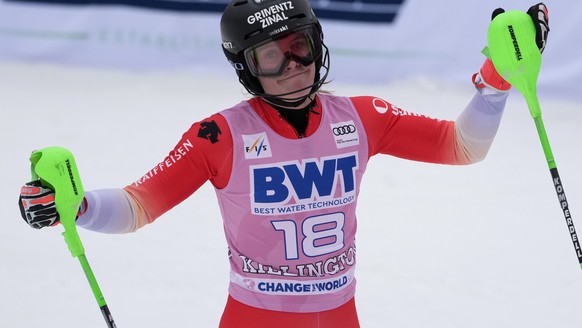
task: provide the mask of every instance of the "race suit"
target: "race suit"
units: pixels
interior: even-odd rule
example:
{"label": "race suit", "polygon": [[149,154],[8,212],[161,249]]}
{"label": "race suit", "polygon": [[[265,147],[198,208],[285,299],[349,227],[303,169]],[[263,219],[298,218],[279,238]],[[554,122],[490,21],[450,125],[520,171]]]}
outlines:
{"label": "race suit", "polygon": [[384,154],[417,161],[457,165],[474,163],[483,159],[489,150],[499,125],[508,93],[482,94],[479,90],[455,121],[440,120],[406,111],[380,98],[370,96],[344,97],[318,93],[314,108],[309,111],[308,122],[304,135],[300,135],[276,110],[261,98],[257,97],[242,102],[194,124],[188,129],[168,156],[138,180],[121,189],[104,189],[86,192],[87,207],[77,221],[77,225],[95,231],[110,233],[132,232],[153,221],[190,196],[208,180],[215,187],[224,225],[231,269],[229,295],[239,302],[260,309],[299,313],[325,311],[339,307],[352,299],[355,293],[356,235],[356,207],[360,185],[368,161],[373,155]]}

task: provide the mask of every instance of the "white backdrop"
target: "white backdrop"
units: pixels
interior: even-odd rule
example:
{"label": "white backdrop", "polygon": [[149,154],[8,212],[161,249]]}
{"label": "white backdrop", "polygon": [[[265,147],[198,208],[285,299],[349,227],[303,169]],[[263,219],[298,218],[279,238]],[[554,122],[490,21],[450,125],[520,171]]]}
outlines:
{"label": "white backdrop", "polygon": [[[75,6],[22,3],[0,0],[0,60],[43,61],[118,69],[143,70],[177,69],[184,70],[210,70],[218,74],[232,74],[231,69],[225,60],[220,49],[219,14],[166,11],[123,6]],[[471,1],[447,0],[436,3],[417,0],[406,0],[393,23],[359,23],[322,19],[326,41],[332,53],[331,78],[351,83],[383,83],[420,76],[430,76],[440,81],[451,82],[467,81],[472,73],[480,67],[483,57],[480,52],[486,42],[486,31],[492,10],[497,7],[525,10],[535,2],[520,0]],[[575,0],[549,2],[551,22],[550,40],[543,58],[543,65],[539,80],[540,93],[574,97],[582,91],[582,45],[578,32],[582,30],[582,2]]]}

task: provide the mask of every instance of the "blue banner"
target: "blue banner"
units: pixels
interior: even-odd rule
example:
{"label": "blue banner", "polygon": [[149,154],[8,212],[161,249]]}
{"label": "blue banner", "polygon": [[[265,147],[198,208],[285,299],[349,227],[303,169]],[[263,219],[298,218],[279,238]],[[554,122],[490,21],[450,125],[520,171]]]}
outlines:
{"label": "blue banner", "polygon": [[[0,0],[0,60],[34,61],[130,70],[186,69],[211,71],[217,74],[232,74],[232,68],[221,53],[220,16],[229,0]],[[527,10],[532,2],[528,0],[496,0],[480,2],[445,0],[436,4],[420,0],[312,0],[311,3],[322,24],[326,42],[331,54],[330,78],[352,83],[386,83],[415,76],[433,76],[443,81],[470,83],[470,76],[479,69],[485,57],[480,52],[487,43],[486,36],[492,10],[501,6],[508,10]],[[549,4],[551,23],[548,45],[543,55],[543,64],[538,85],[540,91],[579,97],[582,86],[582,43],[577,42],[582,25],[579,15],[582,10],[582,2],[578,0],[563,0]]]}
{"label": "blue banner", "polygon": [[[391,23],[396,17],[405,0],[329,0],[325,1],[310,1],[317,17],[321,18],[352,21],[363,21],[381,23]],[[146,8],[161,10],[191,12],[222,12],[230,0],[185,0],[181,1],[167,0],[103,0],[99,1],[85,0],[8,0],[5,2],[20,2],[54,4],[83,5],[119,5]]]}

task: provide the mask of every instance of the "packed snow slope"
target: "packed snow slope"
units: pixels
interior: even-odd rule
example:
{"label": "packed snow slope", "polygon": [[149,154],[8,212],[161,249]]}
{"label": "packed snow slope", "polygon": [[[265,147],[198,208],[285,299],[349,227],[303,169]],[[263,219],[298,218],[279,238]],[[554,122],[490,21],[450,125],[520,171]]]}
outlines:
{"label": "packed snow slope", "polygon": [[[362,327],[501,328],[579,328],[582,324],[582,275],[533,122],[521,95],[512,91],[498,135],[486,160],[475,165],[460,167],[418,163],[385,156],[373,157],[363,182],[358,214],[358,291],[356,297]],[[164,157],[191,124],[246,98],[234,75],[220,76],[187,72],[130,73],[33,64],[0,63],[0,153],[2,157],[2,183],[0,187],[0,296],[0,327],[23,328],[89,328],[106,326],[77,260],[71,256],[61,235],[62,227],[34,231],[21,220],[17,204],[19,187],[30,179],[30,151],[50,146],[63,146],[74,152],[86,190],[126,186],[143,175]],[[159,328],[216,327],[227,296],[228,272],[227,251],[219,211],[211,185],[206,183],[197,193],[149,226],[131,235],[104,235],[79,229],[88,257],[118,327]],[[455,119],[475,92],[469,81],[463,85],[451,85],[420,77],[388,85],[349,85],[335,80],[325,88],[339,95],[377,95],[406,110],[443,119]],[[582,103],[550,98],[540,100],[547,130],[575,222],[582,233],[582,128]]]}

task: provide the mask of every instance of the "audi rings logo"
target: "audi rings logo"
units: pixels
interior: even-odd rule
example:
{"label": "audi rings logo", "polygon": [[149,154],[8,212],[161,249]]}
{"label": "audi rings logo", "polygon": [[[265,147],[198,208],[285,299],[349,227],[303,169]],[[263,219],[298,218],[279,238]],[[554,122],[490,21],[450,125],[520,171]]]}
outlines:
{"label": "audi rings logo", "polygon": [[330,125],[331,129],[337,148],[342,148],[359,145],[359,135],[355,124],[353,120],[338,122]]}
{"label": "audi rings logo", "polygon": [[350,134],[356,132],[356,127],[352,124],[346,124],[348,125],[337,126],[332,129],[333,134],[336,136],[338,136]]}

